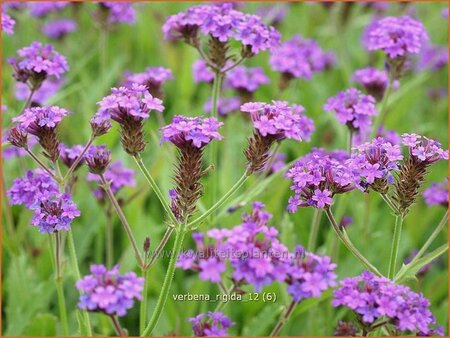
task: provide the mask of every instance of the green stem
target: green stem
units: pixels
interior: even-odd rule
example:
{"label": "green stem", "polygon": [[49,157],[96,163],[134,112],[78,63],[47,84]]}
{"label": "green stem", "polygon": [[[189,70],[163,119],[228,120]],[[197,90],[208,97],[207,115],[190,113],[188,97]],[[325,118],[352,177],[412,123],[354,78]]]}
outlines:
{"label": "green stem", "polygon": [[349,155],[351,155],[353,140],[353,131],[349,129],[347,144],[347,150]]}
{"label": "green stem", "polygon": [[378,276],[382,276],[382,275],[375,266],[372,265],[360,252],[353,244],[348,237],[344,229],[341,229],[337,223],[332,212],[330,208],[326,208],[325,211],[328,218],[334,230],[338,237],[351,253],[370,271]]}
{"label": "green stem", "polygon": [[163,236],[158,246],[155,250],[154,253],[150,259],[150,260],[146,266],[146,269],[149,269],[156,261],[161,252],[167,243],[174,229],[174,227],[173,226],[169,226]]}
{"label": "green stem", "polygon": [[270,335],[271,337],[276,336],[278,336],[285,323],[287,322],[298,304],[299,303],[293,300],[292,300],[285,311],[276,324]]}
{"label": "green stem", "polygon": [[[220,92],[222,79],[223,75],[219,72],[215,72],[212,93],[212,109],[211,116],[218,119],[218,101],[220,97]],[[211,190],[211,204],[217,199],[218,193],[218,180],[217,169],[211,179],[211,184],[210,182]],[[217,154],[218,142],[213,142],[209,145],[210,149],[210,159],[209,157],[210,164],[214,165],[216,169],[218,167],[217,158]]]}
{"label": "green stem", "polygon": [[139,250],[135,239],[130,226],[118,202],[110,188],[109,183],[105,179],[103,175],[100,175],[101,183],[102,183],[102,187],[106,193],[115,209],[118,216],[121,221],[125,231],[132,245],[133,250],[134,250],[137,261],[140,267],[144,267],[144,262],[141,255]]}
{"label": "green stem", "polygon": [[225,194],[210,208],[203,214],[199,217],[196,219],[192,221],[187,225],[188,229],[190,229],[204,220],[208,217],[226,202],[228,198],[238,190],[245,182],[248,178],[249,174],[246,170],[245,172],[241,177],[226,194]]}
{"label": "green stem", "polygon": [[115,315],[110,315],[111,321],[112,323],[117,336],[127,336],[127,335],[121,326],[120,323]]}
{"label": "green stem", "polygon": [[307,251],[311,251],[310,252],[314,251],[316,245],[318,233],[320,225],[321,216],[322,214],[321,209],[315,208],[314,211],[309,237],[307,247]]}
{"label": "green stem", "polygon": [[382,198],[394,213],[395,214],[397,215],[400,212],[397,209],[397,208],[390,198],[385,194],[380,193],[380,195]]}
{"label": "green stem", "polygon": [[114,239],[113,232],[113,224],[110,206],[108,206],[106,212],[106,257],[107,267],[110,268],[112,267],[114,259],[114,247],[113,243]]}
{"label": "green stem", "polygon": [[182,224],[177,230],[175,240],[172,251],[172,253],[161,290],[156,306],[149,323],[141,334],[141,336],[146,336],[150,335],[157,324],[159,319],[168,297],[174,275],[176,262],[181,251],[182,247],[183,240],[186,233],[186,225]]}
{"label": "green stem", "polygon": [[55,237],[56,244],[55,249],[55,256],[56,276],[55,278],[57,293],[58,304],[60,316],[60,320],[62,328],[62,336],[68,336],[68,332],[67,311],[65,301],[65,297],[63,289],[63,280],[61,262],[61,237],[59,232],[56,232]]}
{"label": "green stem", "polygon": [[409,264],[410,266],[423,256],[426,251],[440,232],[444,229],[448,222],[448,210],[447,208],[446,212],[440,222],[436,228],[427,240],[423,246],[415,256]]}
{"label": "green stem", "polygon": [[143,298],[140,305],[139,331],[141,335],[142,334],[143,334],[145,328],[145,324],[147,320],[147,311],[148,297],[149,277],[148,279],[149,274],[149,270],[147,267],[146,269],[142,269],[142,273],[144,280]]}
{"label": "green stem", "polygon": [[169,217],[171,221],[172,222],[176,225],[180,224],[179,223],[177,219],[175,217],[169,206],[166,201],[161,191],[153,178],[146,168],[144,164],[140,155],[137,155],[133,157],[136,163],[141,171],[160,201],[165,211]]}
{"label": "green stem", "polygon": [[371,138],[375,137],[378,131],[379,126],[384,123],[387,113],[387,109],[388,99],[392,91],[393,84],[393,80],[392,75],[390,75],[388,85],[384,94],[381,104],[381,108],[378,115],[377,116],[374,124],[372,129]]}
{"label": "green stem", "polygon": [[60,179],[57,177],[55,175],[37,156],[30,150],[27,147],[25,150],[34,161],[43,169],[54,179],[59,183]]}
{"label": "green stem", "polygon": [[395,222],[393,239],[391,247],[391,250],[389,264],[388,277],[389,279],[393,279],[395,275],[396,266],[397,262],[399,247],[401,236],[402,227],[403,219],[401,216],[396,216]]}
{"label": "green stem", "polygon": [[69,179],[76,168],[77,166],[84,157],[84,155],[92,144],[94,140],[94,138],[95,137],[91,136],[88,141],[81,153],[74,162],[69,169],[63,179],[64,182],[67,182],[68,178]]}
{"label": "green stem", "polygon": [[30,92],[24,105],[21,111],[21,115],[23,113],[25,109],[26,109],[30,106],[32,99],[33,95],[35,94],[36,90],[35,86],[34,85],[31,89],[30,87]]}

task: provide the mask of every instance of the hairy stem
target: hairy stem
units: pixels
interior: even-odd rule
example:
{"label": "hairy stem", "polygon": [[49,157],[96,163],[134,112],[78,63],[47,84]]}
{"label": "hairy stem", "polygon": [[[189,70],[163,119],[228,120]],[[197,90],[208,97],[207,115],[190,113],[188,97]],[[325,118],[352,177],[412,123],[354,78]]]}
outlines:
{"label": "hairy stem", "polygon": [[127,335],[121,326],[116,316],[114,315],[110,315],[111,321],[112,323],[117,336],[127,336]]}
{"label": "hairy stem", "polygon": [[140,267],[144,267],[144,262],[141,255],[139,250],[135,239],[130,226],[118,202],[110,188],[109,184],[105,179],[103,175],[99,175],[102,183],[102,187],[105,191],[111,202],[118,216],[121,221],[125,231],[132,245],[132,247],[135,253],[136,258]]}
{"label": "hairy stem", "polygon": [[145,326],[147,319],[147,310],[148,298],[149,274],[149,268],[147,267],[144,269],[142,269],[142,275],[144,279],[143,299],[142,300],[140,306],[139,328],[139,334],[143,334],[145,327]]}
{"label": "hairy stem", "polygon": [[382,275],[375,266],[372,265],[360,252],[353,244],[348,237],[345,232],[345,230],[340,228],[336,221],[332,212],[330,208],[326,208],[325,211],[328,218],[334,230],[338,237],[345,246],[368,270],[372,272],[378,276],[382,276]]}
{"label": "hairy stem", "polygon": [[32,98],[36,91],[36,87],[34,85],[31,89],[30,87],[30,92],[24,105],[21,111],[21,115],[25,110],[25,109],[29,108],[30,105],[32,101]]}
{"label": "hairy stem", "polygon": [[56,276],[55,278],[57,294],[58,304],[60,316],[60,320],[62,329],[62,336],[68,336],[68,329],[67,312],[64,293],[63,288],[63,280],[61,262],[61,237],[59,232],[56,232],[55,237],[55,258]]}
{"label": "hairy stem", "polygon": [[178,225],[179,223],[178,221],[175,217],[173,213],[170,209],[169,205],[168,205],[164,196],[151,175],[146,168],[144,164],[140,155],[137,155],[133,157],[136,163],[141,171],[160,201],[164,209],[173,224]]}
{"label": "hairy stem", "polygon": [[113,266],[114,256],[114,247],[113,243],[114,239],[113,232],[113,222],[111,213],[110,206],[108,206],[106,212],[106,257],[107,267],[110,268]]}
{"label": "hairy stem", "polygon": [[314,251],[317,241],[318,232],[319,230],[322,213],[321,209],[315,208],[311,225],[311,228],[308,240],[307,249],[307,251]]}
{"label": "hairy stem", "polygon": [[148,269],[155,263],[158,257],[170,238],[174,229],[174,226],[169,226],[163,236],[158,246],[155,250],[154,253],[147,264],[146,267]]}
{"label": "hairy stem", "polygon": [[287,322],[298,304],[299,303],[292,300],[279,320],[276,324],[270,335],[271,337],[276,336],[278,336],[285,323]]}
{"label": "hairy stem", "polygon": [[388,277],[389,279],[393,279],[395,275],[396,268],[398,255],[399,247],[401,236],[403,220],[404,219],[400,216],[396,216],[394,230],[393,238],[391,248],[389,264]]}
{"label": "hairy stem", "polygon": [[399,212],[397,208],[388,195],[381,193],[380,194],[380,195],[382,198],[394,213],[395,214],[397,215]]}
{"label": "hairy stem", "polygon": [[141,336],[147,336],[151,334],[157,324],[163,310],[169,294],[174,275],[176,262],[181,251],[182,247],[183,240],[186,233],[186,224],[182,224],[177,230],[175,240],[172,251],[172,255],[169,262],[164,280],[159,296],[156,306],[149,323],[141,334]]}

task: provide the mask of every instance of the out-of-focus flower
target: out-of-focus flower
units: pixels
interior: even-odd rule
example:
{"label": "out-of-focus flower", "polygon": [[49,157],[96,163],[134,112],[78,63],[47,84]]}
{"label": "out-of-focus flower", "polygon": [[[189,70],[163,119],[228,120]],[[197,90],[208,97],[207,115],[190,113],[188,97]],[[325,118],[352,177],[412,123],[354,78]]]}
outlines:
{"label": "out-of-focus flower", "polygon": [[136,12],[134,8],[133,3],[121,2],[98,2],[99,8],[94,14],[94,15],[100,23],[103,28],[108,28],[112,25],[122,23],[131,25],[135,23],[136,19]]}
{"label": "out-of-focus flower", "polygon": [[201,59],[195,61],[192,66],[193,74],[194,81],[198,83],[201,82],[205,82],[212,83],[214,79],[214,74],[208,67],[205,61]]}
{"label": "out-of-focus flower", "polygon": [[[43,82],[39,89],[35,90],[32,97],[31,106],[41,106],[45,104],[47,100],[54,96],[59,90],[63,86],[64,82],[62,79],[57,79],[53,77],[49,77],[48,80]],[[17,100],[26,101],[30,94],[30,89],[26,83],[21,82],[17,82],[15,86],[15,96]]]}
{"label": "out-of-focus flower", "polygon": [[417,67],[420,70],[427,70],[429,69],[435,71],[439,70],[443,68],[447,65],[448,61],[448,51],[447,46],[426,45],[421,51],[418,62]]}
{"label": "out-of-focus flower", "polygon": [[69,1],[37,1],[35,2],[29,2],[28,6],[30,10],[30,14],[35,17],[43,17],[53,12],[57,12],[63,10],[68,4],[69,6]]}
{"label": "out-of-focus flower", "polygon": [[243,91],[251,93],[255,92],[261,85],[269,83],[269,79],[264,73],[263,69],[258,67],[253,67],[249,68],[244,66],[239,66],[228,72],[225,83],[225,87],[234,89],[238,91],[238,92]]}
{"label": "out-of-focus flower", "polygon": [[427,205],[431,206],[436,205],[440,205],[446,207],[448,206],[448,197],[449,193],[448,186],[448,178],[443,182],[438,183],[436,182],[432,183],[423,193],[423,196]]}
{"label": "out-of-focus flower", "polygon": [[[3,160],[8,160],[17,157],[22,157],[27,155],[27,153],[24,149],[13,144],[12,145],[12,146],[7,147],[2,150],[2,156]],[[26,135],[26,146],[31,150],[33,146],[37,144],[38,142],[37,138],[33,135],[27,135],[25,131],[23,135]],[[9,138],[10,136],[11,130],[7,131],[4,130],[2,133],[2,142],[9,142]]]}
{"label": "out-of-focus flower", "polygon": [[336,96],[329,98],[324,106],[324,110],[328,112],[334,112],[339,122],[347,126],[351,131],[364,131],[369,129],[372,123],[371,116],[377,115],[378,113],[375,107],[375,100],[372,96],[363,94],[358,90],[354,88],[350,88],[337,94]]}
{"label": "out-of-focus flower", "polygon": [[14,19],[12,19],[12,17],[4,11],[2,11],[2,21],[2,31],[9,35],[13,35],[14,33],[14,28],[16,23]]}
{"label": "out-of-focus flower", "polygon": [[230,319],[221,312],[212,312],[210,311],[206,314],[200,314],[194,317],[189,318],[188,320],[192,325],[193,332],[195,336],[200,337],[219,337],[228,336],[227,332],[228,328],[232,327],[234,324]]}
{"label": "out-of-focus flower", "polygon": [[70,19],[59,19],[50,21],[43,25],[42,30],[43,33],[50,38],[57,40],[60,40],[70,33],[74,32],[77,28],[77,25],[75,21]]}
{"label": "out-of-focus flower", "polygon": [[[106,181],[110,184],[111,191],[116,194],[123,188],[127,186],[132,187],[136,186],[135,175],[134,170],[124,167],[122,161],[115,161],[108,166],[104,173],[104,177]],[[94,196],[100,199],[105,197],[103,189],[100,188],[94,191]],[[91,173],[87,177],[87,181],[93,181],[100,182],[99,176]]]}
{"label": "out-of-focus flower", "polygon": [[163,67],[147,67],[144,72],[140,73],[129,73],[125,74],[124,86],[130,88],[131,88],[133,83],[146,86],[150,94],[161,99],[163,95],[162,91],[162,87],[166,81],[173,79],[173,75],[171,70],[167,68]]}
{"label": "out-of-focus flower", "polygon": [[357,70],[352,76],[352,80],[362,86],[366,90],[367,94],[371,95],[379,102],[383,97],[389,81],[388,73],[386,71],[377,69],[372,67],[368,67]]}
{"label": "out-of-focus flower", "polygon": [[78,306],[82,309],[94,312],[102,312],[109,315],[125,316],[128,310],[133,307],[135,300],[142,300],[142,293],[144,285],[144,279],[138,276],[133,272],[128,272],[123,275],[119,273],[119,265],[114,266],[110,271],[105,266],[92,264],[90,268],[91,274],[85,276],[81,279],[77,281],[76,286],[82,293],[79,300]]}
{"label": "out-of-focus flower", "polygon": [[[238,111],[241,105],[241,102],[239,98],[235,97],[224,98],[220,97],[217,103],[218,114],[222,116],[225,116],[231,113]],[[204,105],[203,109],[206,113],[210,113],[212,110],[212,99],[210,98]]]}
{"label": "out-of-focus flower", "polygon": [[[71,147],[69,147],[64,144],[60,144],[59,146],[60,154],[60,158],[66,167],[70,168],[75,162],[84,150],[84,146],[82,145],[75,145]],[[75,169],[75,170],[79,168],[84,162],[84,155],[83,157],[79,162]]]}
{"label": "out-of-focus flower", "polygon": [[388,320],[389,324],[394,325],[399,331],[418,332],[423,335],[428,335],[433,329],[432,327],[435,323],[435,319],[429,308],[430,304],[428,300],[421,295],[412,291],[406,286],[396,284],[390,280],[384,277],[376,277],[371,273],[366,271],[359,276],[342,280],[338,289],[334,291],[332,303],[334,307],[343,306],[348,307],[361,317],[362,322],[369,326],[377,321],[381,317]]}

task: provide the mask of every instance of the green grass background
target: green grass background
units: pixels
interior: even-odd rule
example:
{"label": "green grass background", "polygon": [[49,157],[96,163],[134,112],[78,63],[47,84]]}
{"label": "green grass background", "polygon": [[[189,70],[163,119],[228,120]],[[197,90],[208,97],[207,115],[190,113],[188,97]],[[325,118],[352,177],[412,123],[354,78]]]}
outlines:
{"label": "green grass background", "polygon": [[[69,145],[86,143],[90,131],[88,120],[96,112],[96,104],[120,79],[125,70],[138,72],[149,66],[163,66],[171,68],[176,78],[165,85],[164,120],[169,121],[174,114],[201,115],[203,104],[212,91],[207,84],[193,84],[191,65],[198,57],[196,51],[180,42],[171,43],[163,40],[161,27],[166,17],[195,3],[158,3],[137,3],[138,20],[135,26],[120,25],[108,37],[106,48],[106,68],[102,71],[100,63],[99,32],[90,14],[95,9],[95,4],[83,4],[78,14],[80,28],[63,41],[54,43],[56,50],[67,56],[71,69],[67,74],[65,86],[49,101],[74,112],[61,124],[59,131],[61,140]],[[368,64],[369,57],[360,44],[361,31],[370,21],[373,13],[356,4],[352,6],[346,25],[341,25],[339,18],[344,4],[335,4],[330,10],[319,4],[297,3],[290,4],[285,18],[279,28],[284,40],[297,33],[317,40],[322,48],[336,52],[338,65],[331,70],[314,76],[313,80],[297,82],[279,96],[277,89],[279,75],[270,69],[267,53],[261,53],[245,64],[263,67],[272,81],[256,93],[256,100],[284,99],[305,106],[307,115],[315,121],[316,129],[309,143],[284,142],[280,150],[287,153],[290,160],[307,153],[313,146],[334,149],[345,147],[346,131],[331,114],[325,113],[322,108],[327,98],[350,86],[349,77],[353,71]],[[3,225],[2,258],[3,335],[54,335],[60,333],[56,295],[47,236],[43,236],[30,226],[31,213],[22,207],[13,207],[15,228],[13,234]],[[447,98],[433,102],[426,94],[430,88],[447,87],[447,68],[438,72],[411,73],[401,80],[400,89],[391,96],[386,127],[400,132],[414,132],[435,138],[447,145]],[[348,231],[355,244],[382,272],[387,273],[394,218],[377,195],[355,191],[335,198],[336,216],[349,215],[355,219]],[[86,168],[78,171],[79,179],[73,197],[82,214],[72,225],[81,273],[87,274],[90,263],[104,263],[105,216],[91,193],[93,185],[85,180]],[[273,215],[271,224],[280,230],[282,240],[292,249],[297,244],[307,245],[313,209],[301,209],[295,214],[286,214],[287,199],[290,195],[289,182],[279,175],[252,200],[262,200]],[[219,174],[220,190],[225,193],[241,175],[245,167],[243,151],[252,127],[239,113],[226,118],[222,133],[225,137],[219,146],[220,158],[219,167],[203,180],[207,192],[209,178]],[[233,335],[268,335],[283,307],[290,300],[284,286],[276,284],[264,290],[275,292],[278,298],[275,303],[253,302],[228,304],[223,311],[237,323],[229,332]],[[14,100],[12,72],[5,59],[15,55],[16,50],[34,41],[51,42],[39,31],[43,21],[29,18],[25,13],[14,13],[17,23],[15,36],[3,35],[2,103],[9,107],[2,115],[3,128],[9,126],[24,104]],[[304,301],[281,333],[285,335],[331,335],[338,319],[351,318],[349,311],[331,308],[329,292],[320,299]],[[164,233],[164,212],[156,197],[146,185],[144,177],[137,171],[138,186],[143,192],[124,209],[138,242],[150,235],[154,248]],[[399,257],[404,258],[413,248],[420,248],[444,214],[443,207],[428,207],[420,198],[405,221]],[[429,298],[438,323],[447,328],[448,302],[447,257],[441,257],[425,277],[408,285]],[[171,178],[175,152],[171,145],[158,146],[157,116],[152,116],[145,127],[149,143],[143,155],[144,161],[164,192],[172,187]],[[171,333],[190,335],[191,331],[186,319],[201,312],[214,309],[215,305],[202,302],[175,302],[170,297],[154,333],[159,335]],[[447,22],[440,14],[446,3],[412,3],[405,8],[392,3],[389,12],[395,16],[412,9],[424,23],[433,43],[446,45],[448,40]],[[214,296],[219,292],[216,286],[198,279],[198,274],[176,270],[172,293],[209,293]],[[121,264],[122,271],[133,270],[139,273],[130,247],[118,219],[114,218],[114,240],[115,261]],[[65,255],[65,290],[71,334],[77,334],[76,305],[78,297],[72,267]],[[149,312],[153,309],[162,284],[168,260],[164,257],[150,271]],[[340,247],[337,259],[339,278],[357,275],[364,269],[344,247]],[[35,166],[29,159],[21,158],[3,163],[3,171],[6,188],[10,187],[12,180]],[[113,160],[121,159],[127,166],[137,170],[132,160],[121,149],[116,125],[111,132],[97,140],[96,144],[105,143],[113,150]],[[316,253],[330,255],[335,239],[327,220],[322,216]],[[113,334],[108,318],[99,314],[91,314],[95,334]],[[138,303],[121,322],[133,336],[138,334]],[[231,215],[225,214],[216,222],[219,227],[230,227],[239,224],[241,211],[250,209],[248,205]],[[443,162],[432,167],[426,183],[444,180],[448,164]],[[242,4],[244,12],[253,12],[263,4],[256,2]],[[433,243],[433,248],[447,241],[446,231]],[[247,192],[256,181],[252,177],[239,193]],[[375,52],[376,65],[383,67],[383,55]],[[136,190],[127,188],[120,193],[121,197],[131,196]],[[207,193],[202,199],[203,205],[210,206],[210,197]],[[184,244],[185,248],[195,246],[189,237]],[[66,9],[61,15],[73,15],[71,9]]]}

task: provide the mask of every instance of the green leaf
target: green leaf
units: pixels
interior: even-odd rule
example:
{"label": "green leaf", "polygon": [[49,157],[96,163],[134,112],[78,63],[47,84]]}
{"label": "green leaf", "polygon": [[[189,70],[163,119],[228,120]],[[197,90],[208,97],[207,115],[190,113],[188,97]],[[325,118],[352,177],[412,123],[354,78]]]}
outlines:
{"label": "green leaf", "polygon": [[57,332],[57,317],[49,313],[42,313],[36,315],[30,323],[24,330],[24,335],[29,336],[55,336]]}
{"label": "green leaf", "polygon": [[425,266],[441,255],[445,253],[448,249],[448,242],[423,257],[406,265],[403,265],[395,278],[396,283],[401,283],[408,280],[415,279],[417,273]]}
{"label": "green leaf", "polygon": [[279,310],[279,305],[275,304],[269,304],[271,305],[266,305],[263,309],[259,314],[252,318],[252,320],[248,322],[243,329],[242,334],[244,336],[261,336],[267,334],[272,329],[281,313]]}

